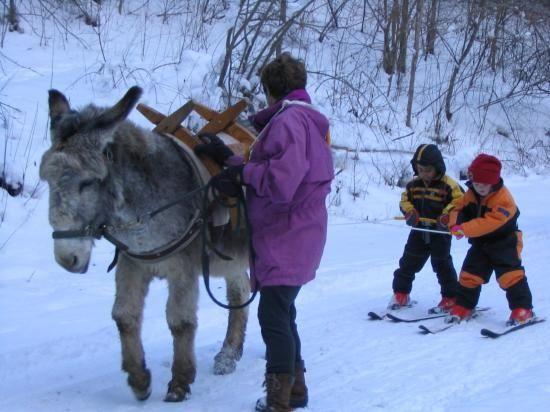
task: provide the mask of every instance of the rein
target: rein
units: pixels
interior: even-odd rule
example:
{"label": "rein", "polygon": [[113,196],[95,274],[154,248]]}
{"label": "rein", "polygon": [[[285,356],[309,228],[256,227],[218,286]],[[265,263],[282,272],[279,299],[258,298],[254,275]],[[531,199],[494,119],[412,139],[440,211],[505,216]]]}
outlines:
{"label": "rein", "polygon": [[[208,251],[209,248],[221,258],[225,260],[231,260],[232,258],[226,256],[217,251],[216,248],[208,244],[207,237],[208,226],[205,218],[202,227],[202,264],[203,278],[206,291],[214,303],[223,308],[228,309],[241,309],[246,307],[254,300],[257,293],[257,288],[247,301],[239,305],[230,305],[220,302],[213,294],[210,287],[210,261]],[[237,215],[240,219],[241,214],[240,209],[242,206],[245,219],[245,223],[248,234],[249,257],[250,261],[254,261],[254,250],[252,244],[252,231],[248,216],[248,212],[242,187],[240,188],[236,204],[228,204],[212,186],[210,181],[206,186],[206,190],[203,197],[203,211],[207,210],[209,200],[208,195],[209,190],[212,190],[214,200],[226,207],[231,208],[238,207]],[[240,230],[240,221],[237,221],[236,230]]]}

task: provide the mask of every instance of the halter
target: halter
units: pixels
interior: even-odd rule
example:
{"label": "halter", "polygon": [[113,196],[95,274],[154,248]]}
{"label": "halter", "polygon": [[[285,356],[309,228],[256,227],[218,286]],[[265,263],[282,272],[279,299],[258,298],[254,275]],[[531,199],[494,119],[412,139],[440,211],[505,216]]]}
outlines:
{"label": "halter", "polygon": [[[239,305],[228,305],[221,302],[213,295],[210,286],[209,249],[223,260],[232,260],[232,258],[221,253],[208,240],[208,220],[206,214],[209,202],[209,193],[211,186],[210,182],[205,185],[191,191],[159,208],[144,214],[132,221],[119,225],[109,225],[101,224],[95,229],[91,224],[80,230],[73,230],[53,231],[52,239],[70,239],[88,237],[99,239],[104,238],[116,247],[114,258],[108,268],[109,273],[116,265],[120,251],[135,259],[148,261],[161,260],[178,250],[187,247],[202,231],[202,269],[205,288],[209,296],[217,305],[226,309],[241,309],[249,305],[255,298],[257,291],[256,289],[247,301]],[[193,217],[180,238],[160,248],[146,252],[132,252],[126,244],[112,235],[113,231],[128,229],[145,223],[156,215],[192,197],[203,192],[202,208],[196,210]],[[254,252],[250,238],[250,227],[246,205],[241,189],[237,204],[230,204],[224,201],[217,193],[213,193],[214,200],[227,207],[243,207],[246,225],[249,232],[249,252],[252,257]]]}
{"label": "halter", "polygon": [[118,231],[130,229],[146,223],[156,215],[189,199],[207,189],[206,185],[186,193],[186,194],[152,211],[146,213],[131,221],[118,225],[110,225],[102,224],[95,228],[90,224],[79,230],[67,230],[53,231],[52,236],[53,239],[70,239],[87,237],[91,237],[98,240],[103,237],[116,247],[115,257],[109,266],[108,271],[112,270],[117,263],[119,251],[122,251],[132,258],[149,261],[162,259],[182,247],[185,247],[191,243],[199,233],[199,228],[203,221],[201,210],[197,208],[191,220],[183,232],[182,236],[178,239],[169,243],[162,247],[146,252],[132,252],[127,244],[117,238],[113,233]]}

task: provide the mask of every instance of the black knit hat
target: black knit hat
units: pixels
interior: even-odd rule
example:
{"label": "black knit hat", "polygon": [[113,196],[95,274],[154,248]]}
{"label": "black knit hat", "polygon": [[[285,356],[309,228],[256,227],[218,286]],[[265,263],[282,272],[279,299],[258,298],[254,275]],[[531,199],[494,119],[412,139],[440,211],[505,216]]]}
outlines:
{"label": "black knit hat", "polygon": [[419,146],[416,150],[414,155],[410,162],[414,173],[414,175],[418,175],[417,165],[428,166],[433,166],[435,169],[438,177],[442,177],[446,171],[446,167],[441,153],[437,146],[433,144],[424,144]]}

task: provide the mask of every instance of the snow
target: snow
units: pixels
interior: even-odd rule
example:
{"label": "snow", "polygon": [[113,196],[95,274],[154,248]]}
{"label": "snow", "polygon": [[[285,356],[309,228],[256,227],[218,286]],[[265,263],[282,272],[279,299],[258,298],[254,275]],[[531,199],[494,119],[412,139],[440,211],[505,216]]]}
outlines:
{"label": "snow", "polygon": [[[212,45],[211,54],[186,47],[170,37],[162,26],[148,26],[146,38],[138,16],[131,28],[111,23],[104,39],[109,63],[101,70],[97,36],[83,26],[71,27],[71,33],[86,41],[86,48],[77,47],[75,39],[65,33],[47,32],[42,45],[28,30],[24,35],[8,34],[2,54],[9,57],[1,62],[0,100],[20,109],[2,130],[2,157],[11,168],[6,169],[10,181],[25,181],[25,191],[22,197],[12,198],[0,189],[0,411],[168,411],[179,410],[211,412],[252,410],[256,399],[262,395],[265,350],[256,317],[257,301],[252,303],[243,357],[233,375],[215,376],[211,370],[225,333],[227,312],[211,303],[202,286],[196,347],[198,370],[191,397],[181,405],[162,402],[170,376],[172,341],[165,319],[166,287],[164,281],[153,281],[147,298],[142,336],[148,365],[153,377],[152,396],[144,403],[135,400],[122,372],[118,332],[110,314],[114,298],[114,278],[106,272],[115,248],[104,240],[96,242],[89,271],[85,274],[70,274],[55,263],[48,216],[48,191],[38,178],[39,157],[50,146],[47,130],[47,89],[56,88],[67,94],[75,108],[87,103],[112,104],[134,83],[144,87],[143,102],[167,113],[192,98],[215,107],[219,93],[209,77],[224,50],[224,29],[218,26],[203,35]],[[354,154],[335,151],[335,167],[347,169],[336,178],[331,196],[328,240],[317,278],[303,288],[297,300],[298,322],[307,370],[306,378],[310,392],[309,411],[493,411],[542,410],[550,404],[550,321],[496,340],[484,339],[479,332],[480,328],[502,328],[509,314],[505,296],[494,279],[483,288],[479,305],[492,307],[479,318],[436,335],[421,336],[416,325],[367,320],[367,311],[384,311],[391,294],[392,277],[409,232],[404,224],[391,219],[397,214],[401,190],[387,185],[380,175],[391,176],[402,168],[409,172],[410,151],[419,135],[403,139],[403,153],[362,153],[354,160]],[[524,233],[524,264],[533,294],[536,313],[544,318],[550,311],[548,266],[550,230],[548,207],[549,177],[525,166],[522,177],[513,175],[505,162],[505,180],[521,209],[519,224]],[[340,120],[332,115],[332,141],[352,147],[358,139],[363,148],[386,149],[386,137],[364,124]],[[428,263],[414,282],[413,298],[419,302],[409,315],[422,314],[439,300],[437,280]],[[479,149],[469,141],[457,144],[456,154],[445,157],[449,174],[456,178]],[[466,241],[453,241],[452,257],[458,271],[468,247]],[[182,59],[173,72],[165,65],[180,46]],[[142,126],[151,127],[135,110],[129,118]],[[315,102],[330,112],[321,87]],[[213,289],[220,298],[224,296],[223,283],[212,280]],[[525,119],[524,128],[543,111],[543,107]],[[496,118],[494,126],[508,128]],[[349,193],[356,186],[355,200]]]}
{"label": "snow", "polygon": [[[395,324],[384,321],[368,321],[366,315],[369,310],[383,311],[390,296],[392,276],[409,231],[399,222],[354,222],[331,215],[326,250],[316,279],[304,287],[298,298],[298,322],[306,362],[311,411],[436,411],[535,410],[547,405],[550,398],[550,356],[547,347],[550,331],[546,322],[494,341],[482,338],[478,331],[483,327],[502,328],[509,313],[504,295],[494,279],[484,287],[479,305],[492,307],[477,319],[437,335],[420,336],[416,324]],[[104,410],[131,411],[145,408],[149,410],[173,410],[174,405],[161,402],[170,377],[171,338],[163,316],[167,292],[163,281],[153,282],[147,299],[143,336],[148,365],[153,375],[153,394],[144,404],[135,400],[120,369],[120,350],[116,326],[109,316],[114,294],[114,279],[106,270],[114,248],[104,240],[97,243],[89,273],[82,275],[69,274],[55,264],[47,219],[47,197],[42,197],[35,212],[1,251],[0,288],[0,409],[8,411],[87,411]],[[193,411],[250,411],[261,392],[264,348],[255,314],[258,302],[252,304],[244,355],[233,375],[215,376],[212,371],[213,360],[225,333],[226,312],[213,304],[202,289],[196,345],[198,371],[191,397],[181,406]],[[541,292],[550,286],[546,271],[550,253],[547,248],[550,226],[540,205],[545,203],[550,184],[546,179],[534,177],[529,179],[513,178],[507,182],[521,209],[520,226],[524,231],[525,246],[523,258],[533,295],[536,314],[543,317],[550,309],[550,298]],[[420,314],[439,300],[436,277],[428,264],[414,282],[413,298],[420,303],[406,314]],[[453,258],[458,269],[467,249],[464,240],[453,243]],[[387,197],[386,209],[396,208],[398,194]],[[223,297],[222,283],[214,281],[214,290]]]}

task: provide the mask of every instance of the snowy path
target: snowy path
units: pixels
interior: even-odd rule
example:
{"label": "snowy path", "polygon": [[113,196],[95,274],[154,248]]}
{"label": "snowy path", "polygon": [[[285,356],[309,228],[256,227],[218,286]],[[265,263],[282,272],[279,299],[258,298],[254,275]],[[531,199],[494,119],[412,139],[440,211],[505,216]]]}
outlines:
{"label": "snowy path", "polygon": [[[484,339],[478,334],[481,327],[501,327],[509,313],[504,295],[494,280],[483,289],[480,305],[493,308],[478,319],[438,335],[424,336],[417,333],[417,324],[394,324],[384,321],[367,321],[368,310],[383,310],[391,293],[391,277],[407,236],[407,229],[375,224],[345,224],[335,219],[331,223],[326,253],[316,280],[304,288],[298,299],[299,322],[311,399],[309,410],[317,412],[340,411],[440,411],[535,410],[550,405],[550,321],[495,341]],[[113,253],[110,244],[99,242],[89,274],[75,275],[65,272],[54,263],[44,197],[24,228],[17,232],[0,254],[0,411],[135,411],[250,411],[261,390],[264,351],[255,314],[256,302],[252,306],[244,356],[233,375],[220,377],[212,375],[211,368],[225,332],[225,311],[211,304],[205,293],[201,293],[197,347],[198,374],[189,400],[179,405],[167,404],[161,401],[170,377],[171,339],[164,319],[165,285],[162,281],[153,282],[147,301],[143,337],[149,367],[153,375],[153,394],[145,404],[135,401],[120,369],[120,350],[116,328],[110,317],[114,286],[112,275],[104,273]],[[550,183],[536,177],[530,181],[514,179],[510,185],[522,212],[519,223],[525,234],[524,262],[532,289],[536,313],[546,317],[550,312],[550,298],[545,292],[550,286],[548,271],[550,227],[546,208]],[[419,312],[437,303],[439,298],[436,280],[429,266],[417,276],[412,297],[420,302],[411,312]],[[458,270],[468,245],[463,241],[452,244],[455,265]],[[223,296],[220,282],[214,282],[218,295]]]}

